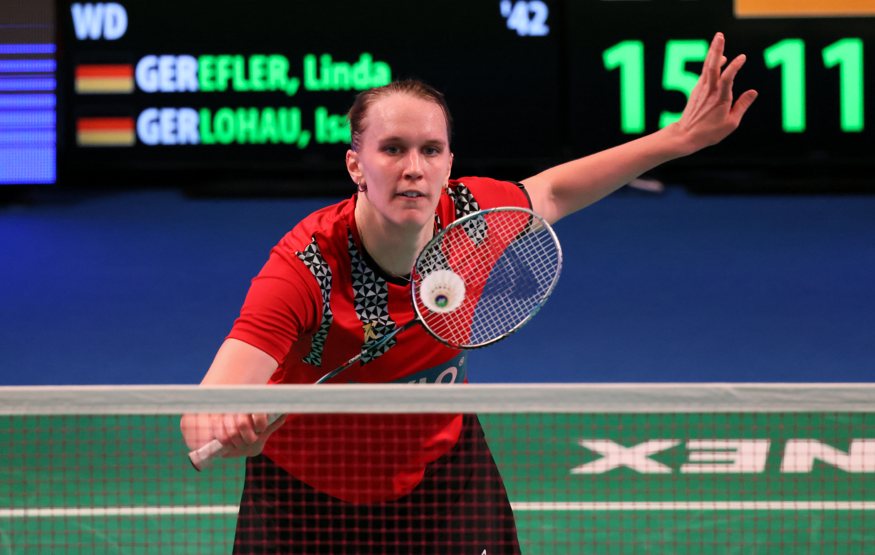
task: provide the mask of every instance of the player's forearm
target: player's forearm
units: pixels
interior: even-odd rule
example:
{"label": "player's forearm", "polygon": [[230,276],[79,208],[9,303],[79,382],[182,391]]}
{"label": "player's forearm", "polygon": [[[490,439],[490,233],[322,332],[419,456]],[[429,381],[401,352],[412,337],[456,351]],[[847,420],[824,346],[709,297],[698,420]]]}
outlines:
{"label": "player's forearm", "polygon": [[265,385],[277,368],[277,361],[263,351],[242,341],[234,339],[227,339],[219,349],[212,364],[203,379],[200,385],[226,385],[230,384],[249,385]]}
{"label": "player's forearm", "polygon": [[[264,352],[241,341],[229,339],[222,344],[201,383],[206,386],[231,385],[262,385],[267,383],[277,366],[276,361]],[[182,417],[180,425],[182,433],[189,448],[197,448],[216,437],[216,433],[210,415],[206,414],[187,414]]]}
{"label": "player's forearm", "polygon": [[647,171],[663,163],[688,154],[695,150],[678,127],[673,125],[641,138],[579,159],[553,167],[523,181],[532,198],[534,209],[548,221],[554,222],[603,198]]}

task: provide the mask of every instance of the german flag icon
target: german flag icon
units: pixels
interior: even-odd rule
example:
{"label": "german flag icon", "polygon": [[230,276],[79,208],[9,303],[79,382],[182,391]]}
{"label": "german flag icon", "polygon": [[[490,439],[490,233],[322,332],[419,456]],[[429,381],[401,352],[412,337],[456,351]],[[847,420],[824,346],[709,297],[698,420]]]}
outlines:
{"label": "german flag icon", "polygon": [[79,94],[128,94],[133,92],[134,84],[133,67],[129,64],[83,64],[77,66],[75,70],[75,92]]}
{"label": "german flag icon", "polygon": [[126,147],[135,145],[135,136],[134,119],[130,117],[87,117],[77,119],[76,127],[77,145],[85,147]]}

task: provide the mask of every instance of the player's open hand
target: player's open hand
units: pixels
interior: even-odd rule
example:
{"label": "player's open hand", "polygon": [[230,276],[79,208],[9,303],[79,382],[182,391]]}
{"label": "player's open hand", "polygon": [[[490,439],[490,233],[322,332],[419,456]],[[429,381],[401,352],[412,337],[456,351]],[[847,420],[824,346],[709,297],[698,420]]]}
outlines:
{"label": "player's open hand", "polygon": [[681,118],[676,124],[693,151],[718,143],[735,130],[758,95],[755,90],[747,90],[734,101],[733,94],[734,79],[747,59],[744,54],[737,56],[726,66],[727,59],[724,55],[725,38],[722,33],[717,33],[713,39],[706,57],[702,73],[690,96]]}

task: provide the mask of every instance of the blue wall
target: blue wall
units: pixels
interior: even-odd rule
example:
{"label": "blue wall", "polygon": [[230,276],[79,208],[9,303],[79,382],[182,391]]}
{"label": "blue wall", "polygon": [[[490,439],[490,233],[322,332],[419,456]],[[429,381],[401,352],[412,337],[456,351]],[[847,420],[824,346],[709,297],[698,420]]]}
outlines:
{"label": "blue wall", "polygon": [[[663,196],[624,190],[557,225],[567,262],[556,293],[536,319],[510,340],[472,354],[472,382],[579,381],[872,381],[875,376],[875,196],[696,196],[671,186]],[[258,271],[272,245],[301,217],[334,199],[202,200],[168,189],[84,195],[44,192],[38,202],[0,206],[0,384],[198,383],[238,311],[250,279]]]}

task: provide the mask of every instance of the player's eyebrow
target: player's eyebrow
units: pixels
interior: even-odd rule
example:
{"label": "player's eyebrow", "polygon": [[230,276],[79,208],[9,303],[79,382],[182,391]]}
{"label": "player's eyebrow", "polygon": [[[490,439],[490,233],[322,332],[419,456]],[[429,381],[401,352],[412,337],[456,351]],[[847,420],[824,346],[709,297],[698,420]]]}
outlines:
{"label": "player's eyebrow", "polygon": [[[391,143],[405,143],[412,142],[408,139],[400,136],[395,135],[391,136],[385,137],[379,139],[378,142],[380,144]],[[447,141],[440,139],[428,139],[422,144],[429,146],[447,146]]]}

